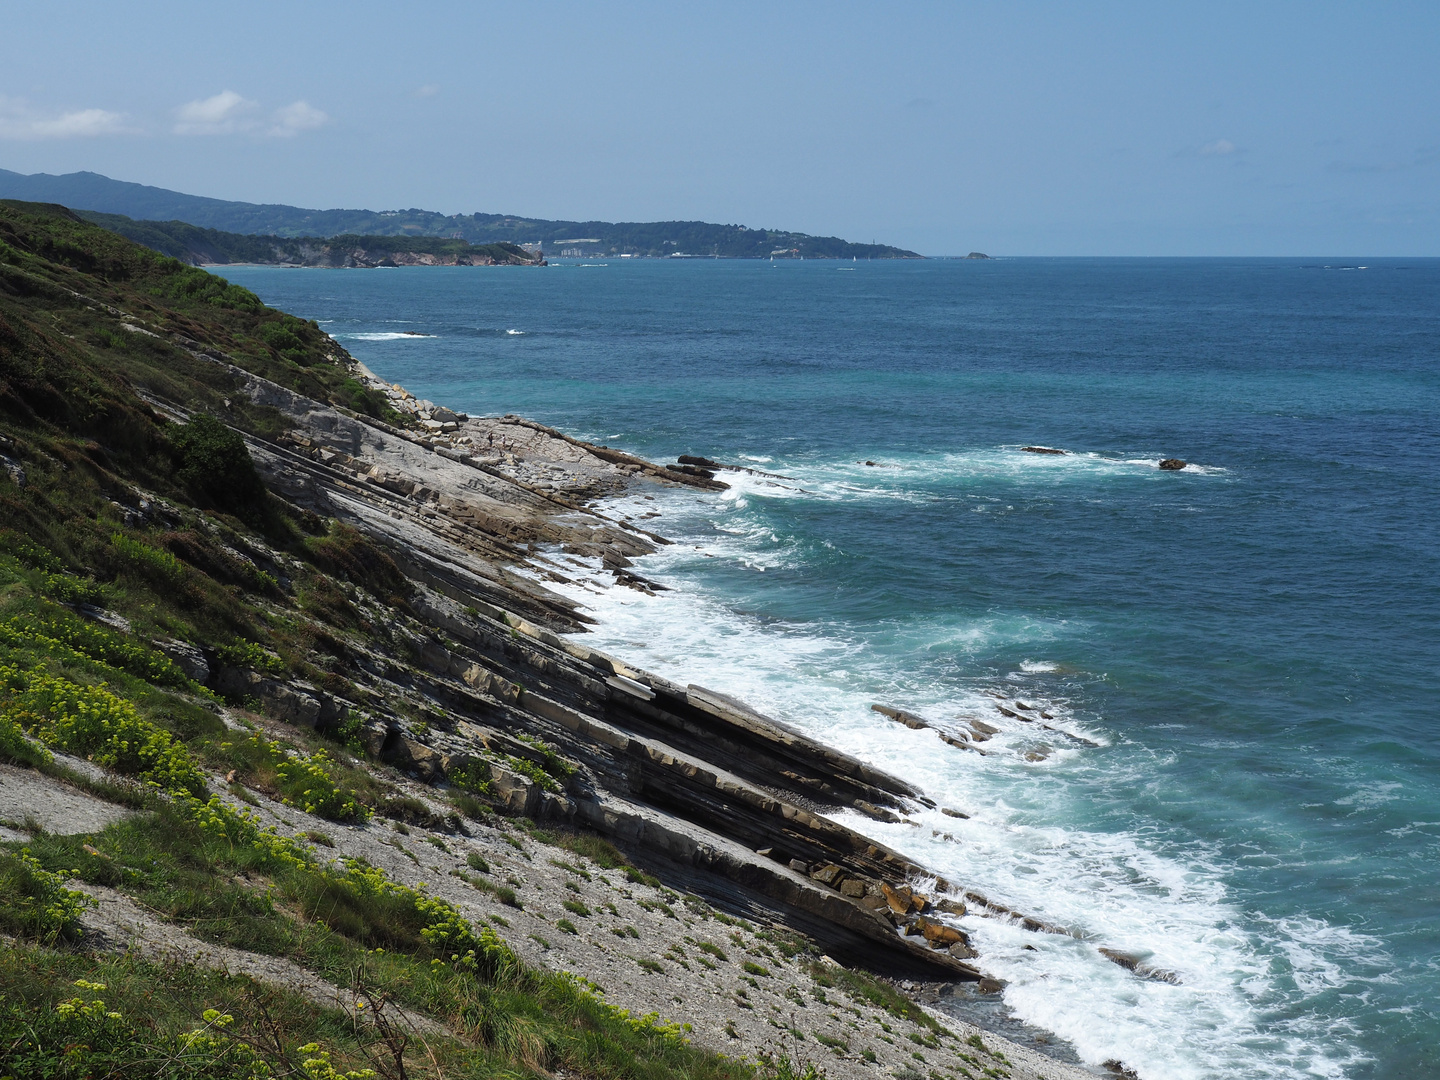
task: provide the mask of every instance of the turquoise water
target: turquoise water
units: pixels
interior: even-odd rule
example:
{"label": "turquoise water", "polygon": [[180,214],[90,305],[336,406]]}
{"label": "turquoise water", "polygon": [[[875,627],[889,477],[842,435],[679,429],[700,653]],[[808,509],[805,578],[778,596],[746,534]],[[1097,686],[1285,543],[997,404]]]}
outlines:
{"label": "turquoise water", "polygon": [[[1083,942],[970,918],[987,970],[1006,981],[1005,1004],[1016,1015],[1071,1042],[1087,1062],[1119,1059],[1149,1078],[1289,1077],[1418,1078],[1440,1075],[1440,787],[1435,736],[1440,725],[1440,513],[1440,260],[1032,260],[899,263],[629,262],[523,270],[226,271],[272,304],[317,320],[374,370],[421,395],[478,413],[516,412],[657,459],[696,453],[782,475],[745,477],[723,496],[676,493],[616,505],[678,541],[639,567],[674,590],[652,598],[621,587],[573,590],[601,619],[591,642],[663,673],[728,691],[917,782],[971,820],[920,814],[922,829],[851,822],[952,877],[1086,936]],[[873,700],[911,708],[945,727],[976,716],[1001,729],[981,757],[876,717]],[[1141,953],[1180,984],[1141,980],[1098,955],[1098,945]],[[996,712],[993,692],[1051,712],[1051,732]],[[1023,453],[1028,443],[1069,449],[1065,457]],[[1194,463],[1178,474],[1155,467],[1171,455]]]}

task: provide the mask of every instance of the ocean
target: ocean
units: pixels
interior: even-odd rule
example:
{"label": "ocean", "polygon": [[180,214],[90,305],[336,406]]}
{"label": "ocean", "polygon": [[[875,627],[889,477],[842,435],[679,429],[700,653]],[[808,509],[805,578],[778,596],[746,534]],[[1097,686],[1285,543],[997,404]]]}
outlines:
{"label": "ocean", "polygon": [[[613,506],[675,541],[636,568],[670,590],[646,596],[581,566],[572,592],[599,621],[586,641],[671,678],[716,688],[909,780],[968,820],[921,811],[918,827],[846,821],[959,883],[1084,936],[1049,935],[967,916],[985,971],[1005,982],[1000,1011],[1094,1063],[1119,1059],[1146,1080],[1320,1077],[1403,1080],[1440,1076],[1440,259],[1032,259],[916,262],[572,260],[543,269],[425,268],[359,271],[221,268],[270,304],[317,321],[377,373],[433,400],[481,415],[513,412],[659,461],[690,453],[750,467],[721,495],[672,490]],[[976,754],[882,718],[872,702],[913,710],[944,730],[978,718],[999,731]],[[1119,949],[1177,980],[1141,979],[1098,951]]]}

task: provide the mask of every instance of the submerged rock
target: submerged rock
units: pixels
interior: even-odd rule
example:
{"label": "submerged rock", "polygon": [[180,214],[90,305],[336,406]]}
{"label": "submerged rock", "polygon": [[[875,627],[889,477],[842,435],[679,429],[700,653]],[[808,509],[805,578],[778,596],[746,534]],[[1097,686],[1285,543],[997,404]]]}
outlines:
{"label": "submerged rock", "polygon": [[1130,953],[1102,946],[1098,951],[1107,959],[1145,979],[1179,985],[1181,981],[1179,975],[1173,972],[1156,968],[1147,963],[1144,954]]}
{"label": "submerged rock", "polygon": [[1065,455],[1069,452],[1062,449],[1039,446],[1022,446],[1022,451],[1039,454],[1054,455]]}

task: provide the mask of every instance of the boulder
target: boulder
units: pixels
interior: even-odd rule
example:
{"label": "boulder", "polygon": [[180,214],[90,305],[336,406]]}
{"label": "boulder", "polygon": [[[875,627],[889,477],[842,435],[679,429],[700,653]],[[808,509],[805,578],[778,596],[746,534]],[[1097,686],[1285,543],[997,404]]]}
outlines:
{"label": "boulder", "polygon": [[957,943],[968,943],[968,936],[958,929],[936,920],[926,918],[922,916],[911,926],[918,929],[918,933],[935,948],[944,948]]}
{"label": "boulder", "polygon": [[868,891],[866,883],[862,880],[854,878],[846,878],[839,886],[841,894],[854,899],[859,899],[865,897]]}
{"label": "boulder", "polygon": [[157,649],[179,667],[186,677],[201,684],[208,682],[210,675],[210,666],[203,652],[198,646],[176,639],[162,639],[154,642]]}
{"label": "boulder", "polygon": [[441,406],[435,408],[431,414],[432,419],[445,423],[457,423],[461,416],[448,408]]}
{"label": "boulder", "polygon": [[791,859],[788,864],[790,869],[802,874],[808,873],[809,864],[800,859]]}
{"label": "boulder", "polygon": [[425,782],[430,782],[443,775],[444,760],[441,754],[424,744],[403,736],[387,740],[383,759],[399,768],[412,773]]}
{"label": "boulder", "polygon": [[719,463],[703,457],[682,454],[678,456],[677,461],[681,464],[695,466],[708,469],[716,469],[724,467]]}
{"label": "boulder", "polygon": [[1183,470],[1188,463],[1182,459],[1172,458],[1167,459],[1162,459],[1159,463],[1159,469],[1167,471],[1176,471]]}
{"label": "boulder", "polygon": [[1021,449],[1026,452],[1050,455],[1065,455],[1069,453],[1062,449],[1039,446],[1023,446]]}
{"label": "boulder", "polygon": [[1140,954],[1122,951],[1102,946],[1098,951],[1108,960],[1148,980],[1178,984],[1182,981],[1176,973],[1156,968],[1146,962],[1147,954]]}
{"label": "boulder", "polygon": [[890,909],[897,915],[903,916],[910,913],[913,896],[911,889],[907,886],[902,886],[897,889],[892,887],[887,883],[882,882],[881,887],[883,896]]}
{"label": "boulder", "polygon": [[847,876],[843,868],[834,864],[828,864],[810,874],[812,879],[830,887],[838,889]]}
{"label": "boulder", "polygon": [[967,942],[961,942],[950,945],[948,949],[949,954],[956,959],[963,960],[973,958],[978,955],[974,948]]}
{"label": "boulder", "polygon": [[969,819],[970,815],[947,807],[941,807],[941,813],[952,818],[963,819]]}
{"label": "boulder", "polygon": [[927,729],[931,726],[922,718],[907,711],[879,704],[872,704],[872,710],[913,729]]}

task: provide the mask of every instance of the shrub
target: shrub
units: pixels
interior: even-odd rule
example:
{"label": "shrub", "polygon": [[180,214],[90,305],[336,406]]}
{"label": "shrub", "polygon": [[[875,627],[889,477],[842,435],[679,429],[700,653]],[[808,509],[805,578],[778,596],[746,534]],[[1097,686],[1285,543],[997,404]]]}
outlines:
{"label": "shrub", "polygon": [[581,917],[587,917],[592,914],[589,908],[583,903],[577,900],[567,900],[562,903],[562,907],[566,910]]}
{"label": "shrub", "polygon": [[467,865],[471,868],[482,873],[490,873],[491,869],[487,861],[477,853],[471,852],[466,857]]}
{"label": "shrub", "polygon": [[242,437],[219,420],[206,414],[197,414],[175,432],[171,440],[177,465],[176,480],[198,499],[218,509],[234,512],[242,516],[253,516],[263,505],[265,491]]}
{"label": "shrub", "polygon": [[10,691],[0,711],[46,743],[87,758],[104,767],[126,775],[137,776],[168,791],[200,795],[206,791],[205,777],[185,749],[167,732],[142,717],[133,705],[101,687],[88,687],[44,674],[25,674],[10,666],[0,668],[0,690]]}
{"label": "shrub", "polygon": [[122,560],[142,576],[160,584],[174,585],[180,582],[184,575],[184,566],[176,557],[168,552],[152,547],[116,530],[111,537],[111,546]]}
{"label": "shrub", "polygon": [[447,778],[453,785],[473,794],[486,795],[491,793],[492,788],[489,765],[481,759],[468,756],[463,762],[451,767],[447,774]]}
{"label": "shrub", "polygon": [[233,643],[216,647],[216,657],[222,665],[239,668],[248,668],[274,675],[282,675],[285,670],[283,662],[277,657],[256,643],[237,638]]}
{"label": "shrub", "polygon": [[72,940],[79,935],[81,911],[94,903],[85,893],[65,888],[63,874],[47,871],[26,850],[17,853],[0,855],[0,895],[6,899],[0,906],[0,925],[12,933],[38,939],[50,945],[59,939]]}
{"label": "shrub", "polygon": [[749,974],[760,977],[770,977],[771,973],[767,968],[751,961],[747,961],[742,964],[742,969]]}
{"label": "shrub", "polygon": [[192,683],[175,664],[162,654],[111,630],[73,617],[47,617],[19,615],[0,625],[0,643],[15,647],[36,646],[53,655],[81,656],[113,667],[155,684],[180,689],[192,687]]}
{"label": "shrub", "polygon": [[[278,784],[284,802],[306,812],[339,822],[364,821],[371,815],[369,809],[357,803],[351,794],[341,790],[328,769],[331,760],[322,750],[312,755],[283,756],[276,766]],[[283,750],[278,743],[272,745],[278,754],[283,755]]]}
{"label": "shrub", "polygon": [[573,935],[578,935],[578,931],[575,925],[568,919],[563,918],[557,921],[556,928],[565,933]]}

